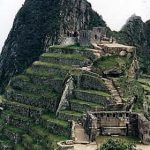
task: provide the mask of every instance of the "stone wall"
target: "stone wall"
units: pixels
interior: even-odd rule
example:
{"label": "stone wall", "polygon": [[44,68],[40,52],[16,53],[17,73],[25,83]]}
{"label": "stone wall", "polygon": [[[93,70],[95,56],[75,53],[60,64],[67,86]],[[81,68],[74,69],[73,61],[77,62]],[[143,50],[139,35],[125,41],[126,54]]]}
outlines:
{"label": "stone wall", "polygon": [[100,79],[100,78],[92,76],[87,74],[83,74],[80,78],[79,81],[80,79],[80,85],[78,85],[82,88],[91,89],[103,91],[108,92],[108,89],[104,83],[105,82]]}
{"label": "stone wall", "polygon": [[86,100],[87,101],[96,103],[106,106],[112,103],[111,99],[108,97],[96,94],[91,93],[87,93],[80,91],[75,91],[75,96],[77,99]]}
{"label": "stone wall", "polygon": [[79,38],[80,36],[79,41],[80,46],[87,46],[87,47],[91,46],[91,37],[92,31],[90,30],[84,30],[80,31],[80,35]]}
{"label": "stone wall", "polygon": [[143,114],[139,114],[138,117],[138,124],[139,136],[141,140],[144,144],[150,144],[150,121],[146,119],[144,115]]}

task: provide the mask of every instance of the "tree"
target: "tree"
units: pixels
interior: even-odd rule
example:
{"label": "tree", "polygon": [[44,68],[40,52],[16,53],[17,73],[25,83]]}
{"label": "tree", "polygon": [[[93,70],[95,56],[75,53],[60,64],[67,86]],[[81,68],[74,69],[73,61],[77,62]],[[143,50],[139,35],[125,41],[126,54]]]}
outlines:
{"label": "tree", "polygon": [[107,140],[106,143],[105,143],[98,149],[101,150],[136,150],[136,148],[134,144],[133,143],[129,143],[125,141],[119,139],[115,139],[115,140],[110,138],[110,139]]}

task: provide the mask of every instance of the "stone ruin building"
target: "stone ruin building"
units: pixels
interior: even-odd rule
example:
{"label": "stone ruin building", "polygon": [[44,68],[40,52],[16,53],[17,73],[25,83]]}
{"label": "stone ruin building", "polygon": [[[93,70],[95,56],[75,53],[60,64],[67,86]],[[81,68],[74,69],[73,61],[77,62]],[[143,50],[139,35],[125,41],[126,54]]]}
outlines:
{"label": "stone ruin building", "polygon": [[[112,77],[104,76],[104,72],[108,75],[112,70],[107,70],[102,72],[93,66],[93,62],[99,58],[105,56],[119,55],[121,57],[130,57],[134,55],[135,48],[130,46],[123,45],[113,42],[106,37],[106,29],[102,27],[95,27],[92,31],[66,32],[62,46],[49,46],[46,52],[40,56],[39,61],[34,62],[24,73],[15,77],[11,80],[5,93],[0,99],[0,137],[4,135],[5,139],[0,139],[0,149],[6,148],[10,150],[13,150],[15,146],[23,147],[28,150],[35,147],[39,149],[54,149],[58,146],[60,150],[73,150],[75,144],[78,143],[85,144],[95,140],[98,135],[118,135],[127,136],[129,135],[139,137],[144,144],[150,144],[150,121],[142,114],[132,112],[132,108],[136,97],[131,98],[127,101],[124,101],[119,87]],[[75,48],[65,46],[70,45],[77,42],[81,43],[79,48]],[[131,66],[132,73],[139,68],[135,62],[135,60]],[[79,132],[85,134],[84,139],[77,138]],[[96,48],[87,48],[82,49],[82,46],[90,46],[92,43]],[[145,106],[145,110],[150,108]]]}
{"label": "stone ruin building", "polygon": [[83,124],[85,129],[89,136],[91,141],[94,141],[98,135],[105,135],[109,136],[113,135],[128,136],[139,137],[144,144],[149,144],[150,142],[150,123],[142,114],[134,113],[133,113],[129,111],[101,111],[97,112],[87,112],[87,113],[83,120]]}
{"label": "stone ruin building", "polygon": [[107,40],[106,35],[107,30],[106,27],[95,27],[91,30],[84,30],[80,31],[79,38],[79,42],[81,46],[89,46],[93,43],[99,44],[103,39]]}

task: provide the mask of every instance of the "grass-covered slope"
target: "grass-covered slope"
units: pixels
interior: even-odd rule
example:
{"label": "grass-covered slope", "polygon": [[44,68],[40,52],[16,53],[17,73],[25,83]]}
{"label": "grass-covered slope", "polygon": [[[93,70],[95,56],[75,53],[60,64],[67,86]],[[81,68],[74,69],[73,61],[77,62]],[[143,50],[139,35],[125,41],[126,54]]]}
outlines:
{"label": "grass-covered slope", "polygon": [[[61,140],[70,139],[71,132],[71,128],[69,120],[76,120],[80,119],[85,112],[89,110],[103,110],[110,97],[108,90],[103,81],[98,77],[93,76],[82,72],[82,70],[74,71],[76,67],[77,68],[84,66],[87,62],[91,64],[91,54],[92,52],[88,49],[84,49],[84,52],[80,53],[82,52],[78,49],[74,48],[69,50],[65,48],[53,48],[51,46],[49,52],[44,54],[40,57],[39,61],[34,62],[24,73],[13,78],[7,87],[4,95],[0,98],[0,102],[1,102],[4,109],[1,114],[0,119],[0,149],[3,149],[5,147],[12,149],[35,149],[44,150],[53,149],[56,147],[56,143]],[[55,115],[61,98],[62,92],[64,86],[64,82],[66,77],[70,72],[74,78],[74,86],[73,97],[69,101],[70,105],[65,110],[61,110],[58,114],[58,116]],[[76,72],[81,72],[77,75]]]}

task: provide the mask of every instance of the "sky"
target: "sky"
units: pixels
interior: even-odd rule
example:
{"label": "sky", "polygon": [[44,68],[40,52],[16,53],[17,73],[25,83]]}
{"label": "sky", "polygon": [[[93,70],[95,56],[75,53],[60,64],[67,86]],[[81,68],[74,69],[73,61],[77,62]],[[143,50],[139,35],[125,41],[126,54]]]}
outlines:
{"label": "sky", "polygon": [[[150,19],[150,0],[89,0],[87,1],[91,2],[93,9],[97,11],[98,13],[102,15],[108,26],[113,30],[120,30],[121,28],[125,23],[128,18],[133,14],[134,14],[138,15],[142,17],[143,21]],[[14,19],[17,12],[20,8],[24,2],[26,0],[0,0],[0,52],[4,44],[4,40],[5,41],[12,26],[13,22]]]}

